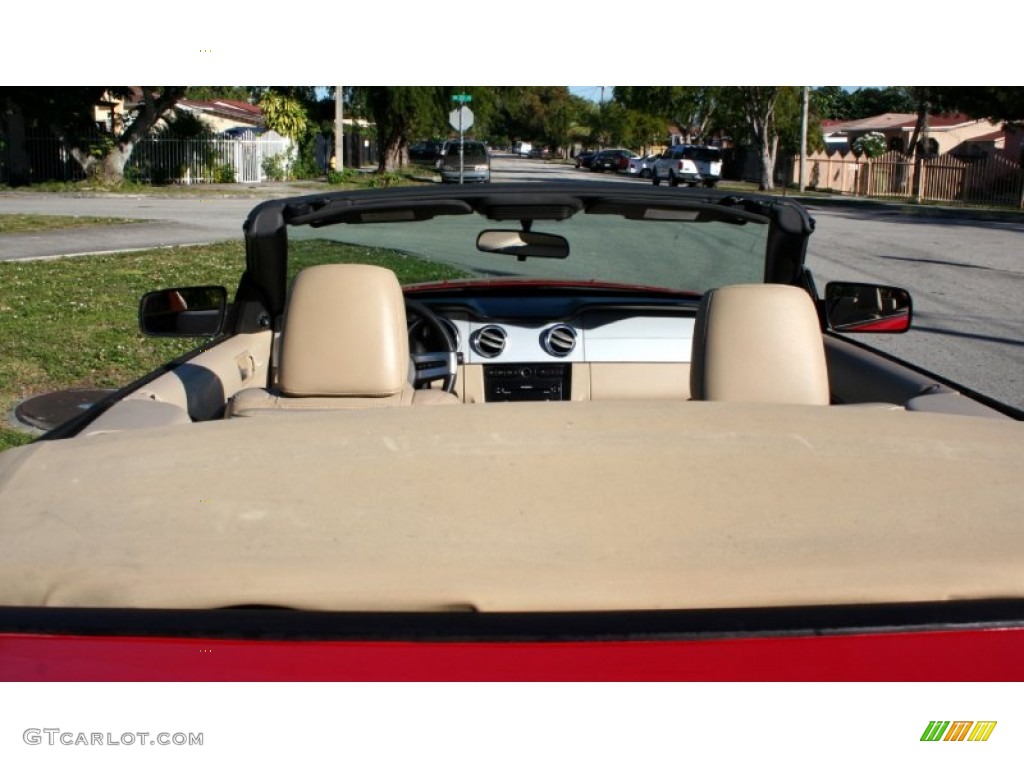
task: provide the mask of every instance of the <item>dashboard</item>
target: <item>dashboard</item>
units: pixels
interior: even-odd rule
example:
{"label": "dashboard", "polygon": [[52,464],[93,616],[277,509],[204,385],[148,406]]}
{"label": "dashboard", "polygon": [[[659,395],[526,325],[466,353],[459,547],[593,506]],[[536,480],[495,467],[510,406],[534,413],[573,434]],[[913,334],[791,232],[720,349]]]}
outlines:
{"label": "dashboard", "polygon": [[[439,317],[456,341],[459,364],[458,393],[464,402],[591,399],[599,397],[689,397],[688,375],[696,307],[694,302],[674,300],[630,301],[563,296],[537,297],[533,295],[468,298],[453,300],[415,296]],[[413,351],[437,350],[439,342],[427,324],[413,320],[410,327],[410,343]]]}

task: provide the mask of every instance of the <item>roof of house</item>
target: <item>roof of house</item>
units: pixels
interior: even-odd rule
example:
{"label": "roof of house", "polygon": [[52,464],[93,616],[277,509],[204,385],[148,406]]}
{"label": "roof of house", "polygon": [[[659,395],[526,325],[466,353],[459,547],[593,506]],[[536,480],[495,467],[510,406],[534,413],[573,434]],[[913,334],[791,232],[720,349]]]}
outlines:
{"label": "roof of house", "polygon": [[178,106],[195,111],[213,114],[219,116],[254,125],[261,125],[263,121],[262,108],[244,101],[228,99],[204,100],[183,99],[178,102]]}
{"label": "roof of house", "polygon": [[[832,133],[843,132],[852,132],[898,130],[908,131],[913,129],[917,121],[917,115],[913,113],[886,113],[861,119],[830,124],[828,127]],[[930,132],[951,129],[966,124],[980,122],[963,113],[951,113],[930,115],[928,122]]]}
{"label": "roof of house", "polygon": [[1006,138],[1006,132],[1003,130],[998,130],[981,136],[972,137],[969,141],[973,143],[982,142],[995,142]]}

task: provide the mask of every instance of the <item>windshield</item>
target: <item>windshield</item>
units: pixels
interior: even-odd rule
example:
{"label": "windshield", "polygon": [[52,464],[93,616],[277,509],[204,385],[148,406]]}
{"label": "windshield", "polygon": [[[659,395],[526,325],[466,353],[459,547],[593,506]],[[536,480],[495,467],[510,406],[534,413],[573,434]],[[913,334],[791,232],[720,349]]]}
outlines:
{"label": "windshield", "polygon": [[[463,153],[465,158],[476,158],[485,159],[487,155],[486,149],[483,144],[476,142],[466,142],[463,146]],[[458,159],[460,151],[460,146],[458,142],[447,145],[446,151],[446,157]]]}
{"label": "windshield", "polygon": [[478,233],[490,229],[521,230],[518,221],[493,221],[479,214],[438,216],[426,221],[344,224],[314,229],[302,226],[289,228],[289,240],[326,240],[411,255],[454,268],[462,278],[521,278],[581,282],[610,282],[700,293],[725,284],[763,282],[768,225],[759,221],[732,222],[700,220],[695,211],[676,211],[674,220],[630,220],[619,215],[579,213],[564,221],[532,221],[531,232],[562,236],[568,244],[567,258],[529,258],[521,261],[511,254],[481,252],[477,247]]}
{"label": "windshield", "polygon": [[685,146],[681,151],[682,157],[688,159],[706,162],[716,162],[721,160],[721,153],[718,148],[701,146]]}

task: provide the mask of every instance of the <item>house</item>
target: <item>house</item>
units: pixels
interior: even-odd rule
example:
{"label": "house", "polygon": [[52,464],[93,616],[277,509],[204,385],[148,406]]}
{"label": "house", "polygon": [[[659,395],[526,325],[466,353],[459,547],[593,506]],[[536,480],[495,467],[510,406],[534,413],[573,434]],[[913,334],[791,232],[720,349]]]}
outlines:
{"label": "house", "polygon": [[963,142],[952,150],[951,154],[964,158],[975,158],[991,156],[1003,152],[1006,145],[1006,131],[1001,129],[975,137]]}
{"label": "house", "polygon": [[[857,120],[840,122],[829,121],[828,125],[823,124],[826,144],[830,149],[851,147],[858,138],[872,132],[882,133],[889,149],[906,153],[909,149],[917,122],[917,115],[913,113],[885,113]],[[960,113],[929,116],[927,136],[922,138],[927,142],[929,155],[947,154],[1000,130],[998,125],[983,119],[975,119]],[[991,143],[994,149],[1002,149],[995,146],[994,139],[989,138],[983,143]],[[966,148],[962,153],[967,154]]]}
{"label": "house", "polygon": [[1024,165],[1024,124],[1019,123],[1007,123],[1003,127],[1004,140],[1002,150],[1002,154],[1010,160]]}

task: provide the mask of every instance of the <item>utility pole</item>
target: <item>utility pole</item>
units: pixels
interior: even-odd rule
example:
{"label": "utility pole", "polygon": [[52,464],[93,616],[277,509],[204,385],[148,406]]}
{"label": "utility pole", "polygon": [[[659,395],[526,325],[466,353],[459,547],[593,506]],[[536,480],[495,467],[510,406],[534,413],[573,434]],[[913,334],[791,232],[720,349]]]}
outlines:
{"label": "utility pole", "polygon": [[343,86],[336,86],[335,105],[335,169],[338,173],[342,172],[344,167],[343,160],[344,153],[343,148]]}
{"label": "utility pole", "polygon": [[801,130],[800,161],[799,176],[799,192],[804,193],[806,186],[806,165],[808,126],[809,98],[809,87],[804,85],[803,91]]}

